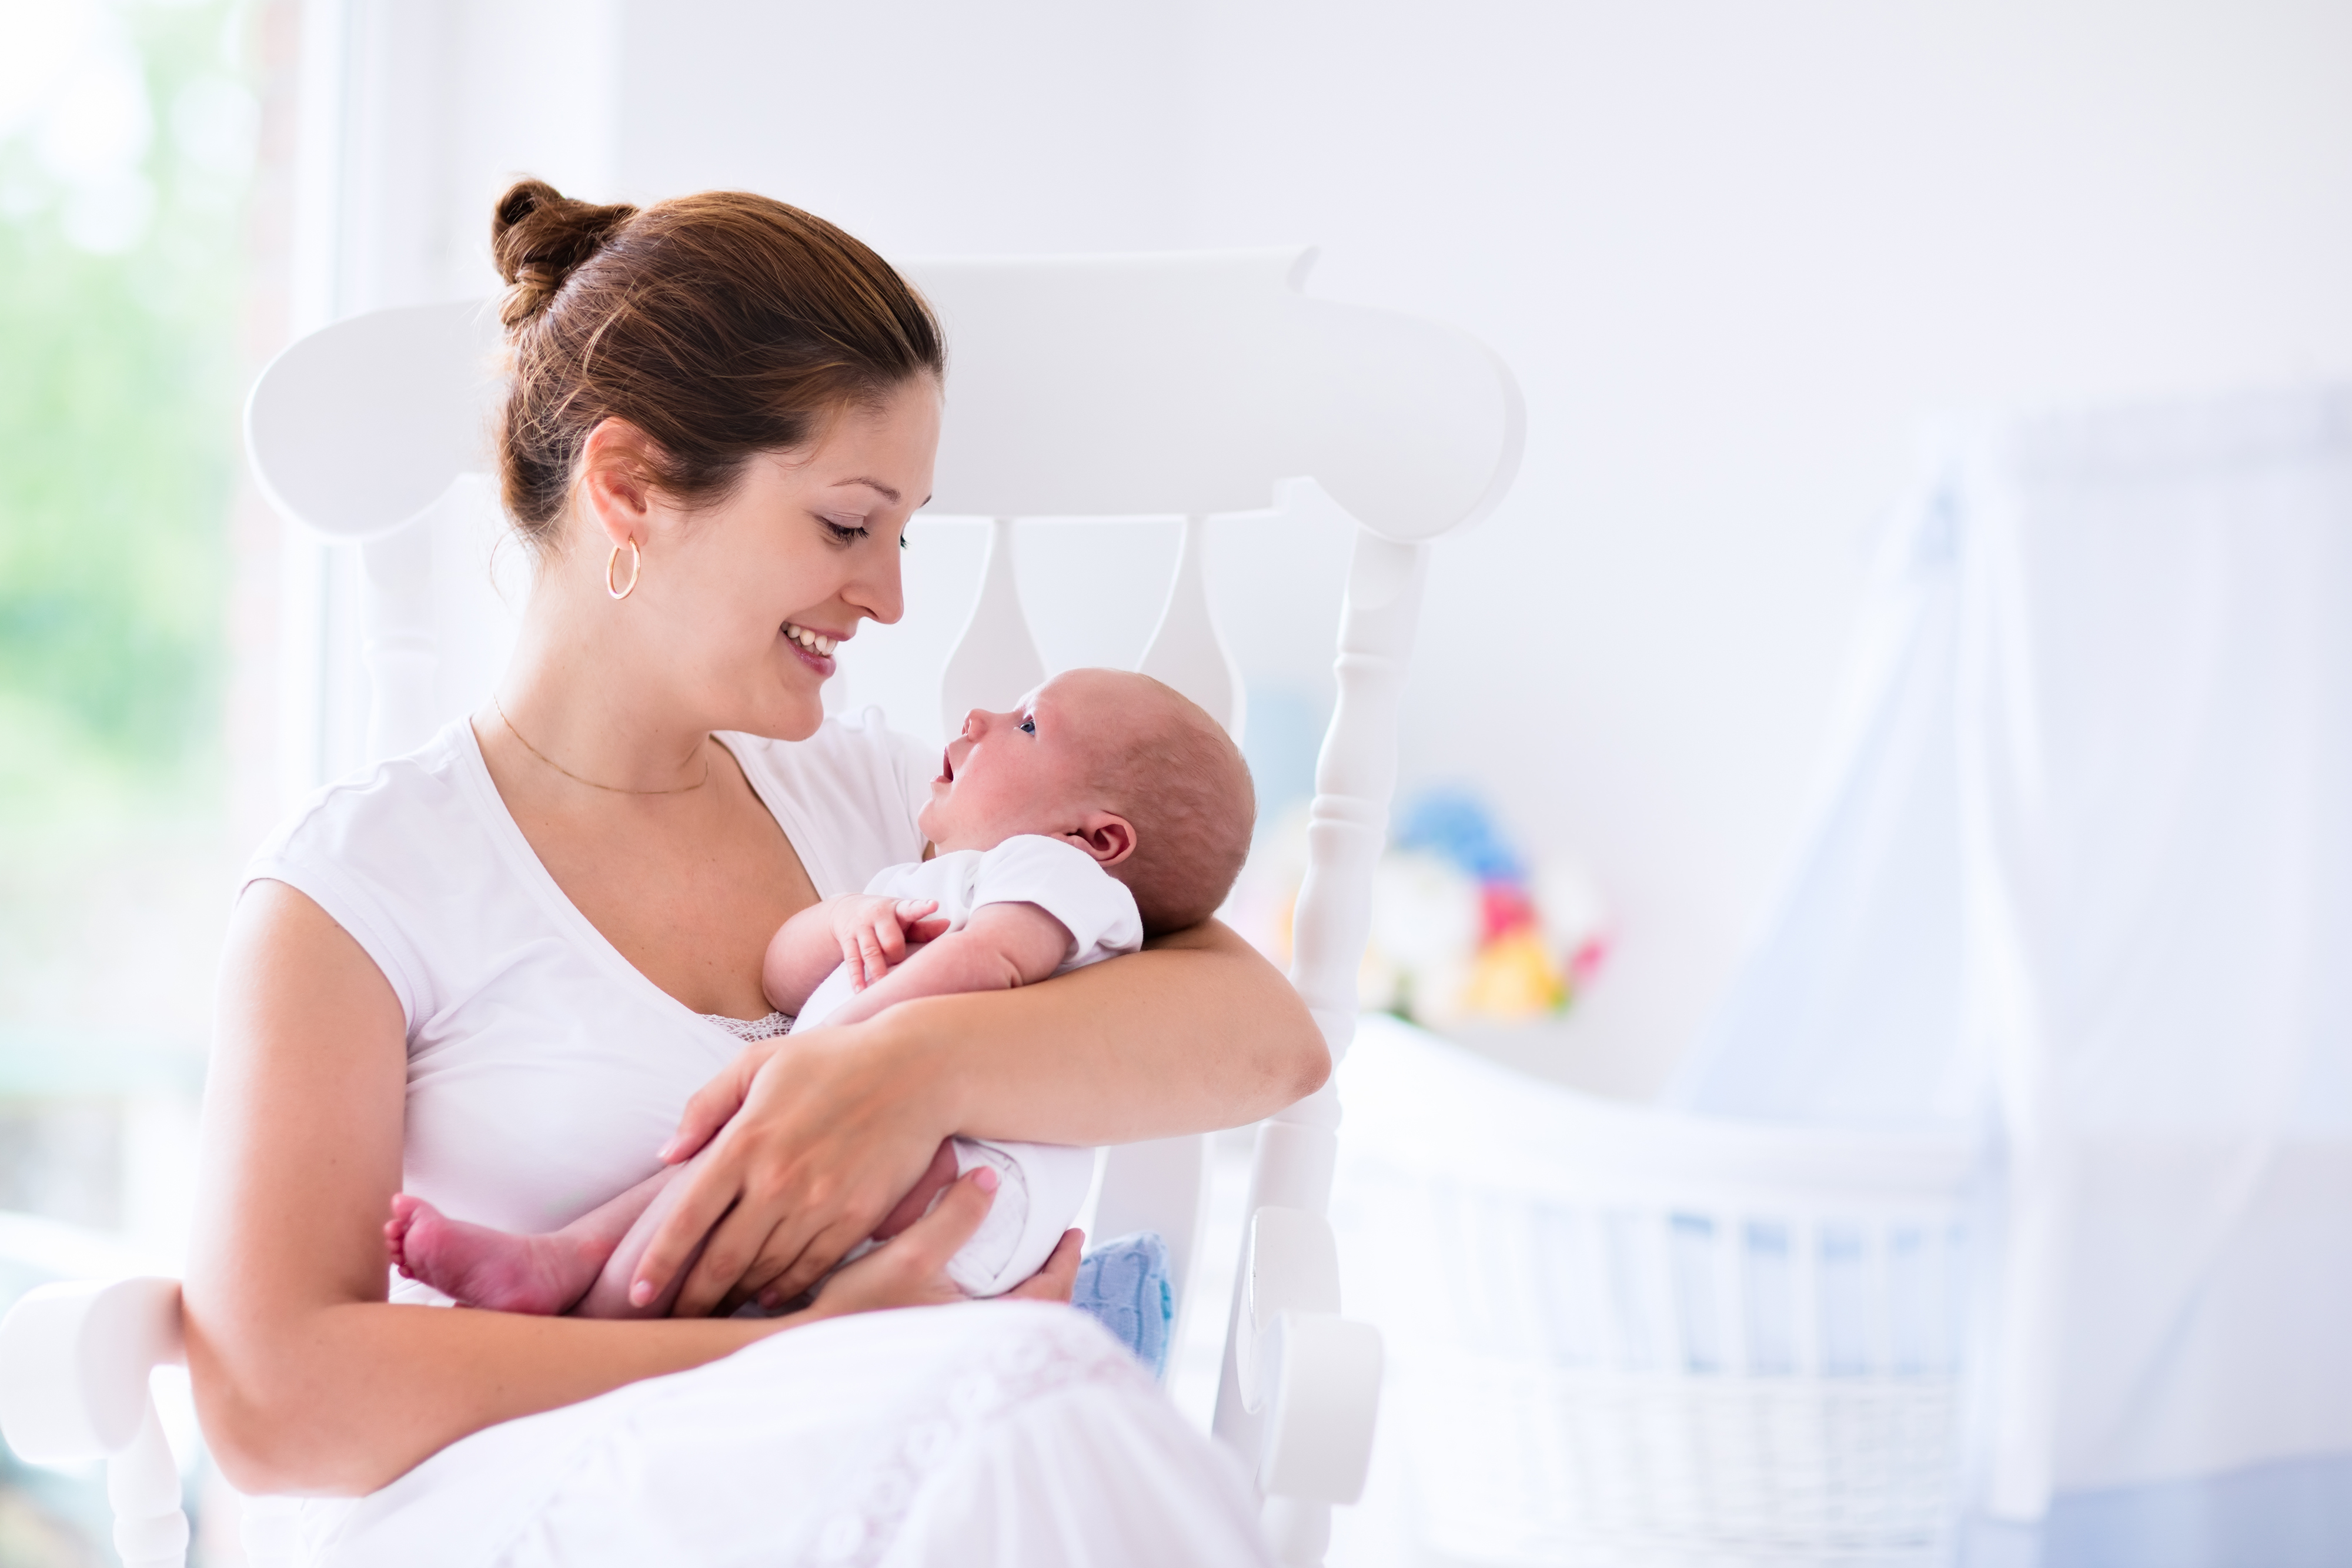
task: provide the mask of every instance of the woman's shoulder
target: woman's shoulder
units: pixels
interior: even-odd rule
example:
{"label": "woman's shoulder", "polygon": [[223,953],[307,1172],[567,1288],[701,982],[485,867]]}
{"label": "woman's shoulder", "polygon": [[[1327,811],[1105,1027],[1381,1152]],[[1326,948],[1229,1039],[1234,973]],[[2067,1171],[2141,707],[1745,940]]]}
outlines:
{"label": "woman's shoulder", "polygon": [[450,833],[478,832],[478,813],[467,796],[463,745],[471,739],[462,718],[446,727],[416,751],[379,762],[314,790],[285,817],[256,852],[255,860],[374,859],[380,851],[405,852],[423,842],[446,843]]}
{"label": "woman's shoulder", "polygon": [[451,905],[479,908],[484,880],[501,857],[478,799],[481,768],[466,721],[461,717],[413,753],[379,762],[313,791],[280,822],[247,862],[238,885],[268,879],[289,885],[317,904],[362,945],[385,973],[413,1019],[430,988],[431,956],[416,934],[444,928]]}
{"label": "woman's shoulder", "polygon": [[880,709],[869,707],[855,714],[829,716],[805,740],[787,741],[730,731],[720,736],[755,788],[793,839],[822,897],[859,890],[882,867],[919,858],[924,840],[917,821],[937,766],[925,744],[891,729]]}

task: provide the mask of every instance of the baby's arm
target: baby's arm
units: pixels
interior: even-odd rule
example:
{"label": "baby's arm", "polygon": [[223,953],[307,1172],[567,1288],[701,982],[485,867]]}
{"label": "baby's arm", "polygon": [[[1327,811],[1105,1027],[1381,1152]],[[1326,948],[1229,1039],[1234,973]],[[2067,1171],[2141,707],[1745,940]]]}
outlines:
{"label": "baby's arm", "polygon": [[936,901],[895,899],[881,895],[857,894],[827,899],[803,910],[786,921],[772,939],[763,962],[762,988],[772,1008],[796,1016],[818,984],[839,965],[857,965],[855,980],[861,985],[881,979],[891,966],[906,959],[909,944],[929,941],[945,929],[946,920],[935,916]]}
{"label": "baby's arm", "polygon": [[1071,937],[1068,928],[1036,904],[992,903],[976,909],[962,929],[932,941],[824,1018],[827,1024],[855,1024],[898,1002],[923,997],[1014,988],[1048,977],[1069,955]]}

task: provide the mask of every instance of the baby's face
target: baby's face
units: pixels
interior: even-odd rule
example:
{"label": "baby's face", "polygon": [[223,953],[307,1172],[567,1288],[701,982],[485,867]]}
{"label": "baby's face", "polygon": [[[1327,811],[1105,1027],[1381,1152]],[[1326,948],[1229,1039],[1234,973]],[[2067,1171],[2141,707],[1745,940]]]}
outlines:
{"label": "baby's face", "polygon": [[1091,795],[1107,749],[1120,747],[1134,723],[1132,692],[1122,705],[1122,678],[1113,672],[1080,669],[1054,678],[1008,712],[971,711],[960,735],[949,743],[919,824],[940,851],[992,848],[1013,836],[1028,833],[1054,836],[1091,831],[1094,821],[1107,815]]}

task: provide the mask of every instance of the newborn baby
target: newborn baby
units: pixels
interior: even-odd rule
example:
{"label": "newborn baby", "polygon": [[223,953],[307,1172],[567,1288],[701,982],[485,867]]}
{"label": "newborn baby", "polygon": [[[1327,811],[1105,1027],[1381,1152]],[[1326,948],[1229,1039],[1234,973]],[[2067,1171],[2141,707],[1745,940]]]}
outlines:
{"label": "newborn baby", "polygon": [[[1223,901],[1246,853],[1255,814],[1251,781],[1237,747],[1209,715],[1171,688],[1141,674],[1088,668],[1055,677],[1010,713],[973,712],[949,747],[919,823],[937,854],[877,873],[865,893],[820,902],[787,920],[770,943],[761,977],[770,1005],[794,1017],[793,1029],[856,1022],[910,998],[1019,986],[1139,948],[1144,937],[1198,925]],[[687,1270],[658,1293],[633,1274],[668,1207],[661,1196],[688,1166],[669,1166],[556,1233],[521,1237],[452,1220],[410,1195],[395,1196],[386,1239],[398,1270],[466,1304],[514,1312],[620,1318],[666,1314]],[[952,1137],[858,1252],[911,1225],[961,1173],[984,1164],[997,1171],[997,1193],[983,1225],[950,1262],[950,1277],[971,1295],[996,1295],[1036,1271],[1079,1208],[1092,1178],[1092,1150]]]}

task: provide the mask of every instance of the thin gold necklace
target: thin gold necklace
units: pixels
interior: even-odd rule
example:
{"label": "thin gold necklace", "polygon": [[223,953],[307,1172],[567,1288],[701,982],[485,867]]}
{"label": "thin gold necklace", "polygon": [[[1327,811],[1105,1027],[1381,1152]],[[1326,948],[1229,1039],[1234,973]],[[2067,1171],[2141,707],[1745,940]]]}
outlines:
{"label": "thin gold necklace", "polygon": [[708,782],[709,772],[708,752],[703,753],[704,768],[701,776],[695,784],[659,789],[637,789],[604,785],[572,773],[536,748],[522,736],[504,711],[502,705],[494,694],[493,705],[509,731],[530,754],[567,779],[586,787],[604,792],[637,796],[655,796],[690,792],[699,789]]}

